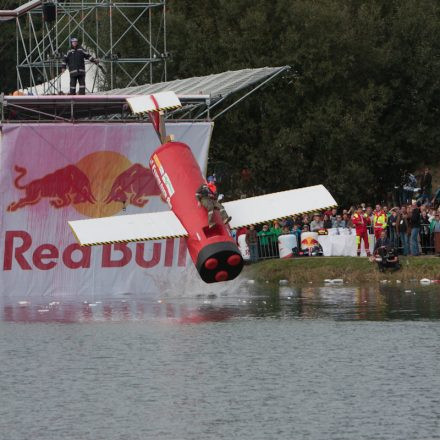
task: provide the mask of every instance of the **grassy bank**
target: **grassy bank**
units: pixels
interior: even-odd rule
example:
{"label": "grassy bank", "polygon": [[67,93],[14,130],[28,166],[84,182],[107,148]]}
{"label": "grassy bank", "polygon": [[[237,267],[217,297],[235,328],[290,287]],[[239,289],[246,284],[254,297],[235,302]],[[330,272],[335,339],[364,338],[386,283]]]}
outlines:
{"label": "grassy bank", "polygon": [[352,283],[379,281],[384,279],[391,280],[411,281],[426,278],[433,280],[440,279],[440,257],[404,257],[400,259],[402,268],[398,271],[393,273],[389,272],[383,273],[379,272],[375,263],[371,263],[367,258],[345,257],[313,257],[311,258],[300,258],[284,260],[278,259],[262,261],[246,267],[246,274],[259,282],[277,282],[281,279],[285,279],[292,283],[322,282],[326,279],[341,278],[345,281]]}

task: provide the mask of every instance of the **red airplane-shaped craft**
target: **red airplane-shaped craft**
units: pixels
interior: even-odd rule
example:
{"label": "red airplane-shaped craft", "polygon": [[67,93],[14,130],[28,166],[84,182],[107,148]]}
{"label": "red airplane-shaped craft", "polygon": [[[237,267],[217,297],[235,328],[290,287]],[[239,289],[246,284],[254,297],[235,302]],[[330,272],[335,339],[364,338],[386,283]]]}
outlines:
{"label": "red airplane-shaped craft", "polygon": [[224,203],[224,207],[232,219],[228,225],[224,225],[217,210],[215,214],[215,226],[210,228],[206,209],[198,204],[195,194],[200,185],[206,181],[189,145],[166,138],[163,111],[180,107],[180,101],[174,92],[163,92],[151,95],[128,98],[128,102],[134,114],[148,114],[162,143],[153,153],[149,161],[149,165],[164,198],[170,207],[170,211],[108,217],[68,222],[81,245],[94,245],[137,241],[156,240],[175,237],[186,237],[189,253],[202,279],[208,283],[231,280],[238,276],[243,266],[242,255],[230,233],[230,229],[261,223],[290,216],[336,206],[336,202],[324,186],[320,185],[270,194]]}

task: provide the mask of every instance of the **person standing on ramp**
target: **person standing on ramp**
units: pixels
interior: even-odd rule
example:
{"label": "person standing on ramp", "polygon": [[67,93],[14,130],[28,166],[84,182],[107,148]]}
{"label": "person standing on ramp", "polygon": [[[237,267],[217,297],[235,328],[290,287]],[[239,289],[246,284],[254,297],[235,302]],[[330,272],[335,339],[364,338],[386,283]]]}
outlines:
{"label": "person standing on ramp", "polygon": [[207,178],[208,183],[202,183],[197,190],[195,195],[200,205],[204,207],[208,212],[208,224],[209,228],[213,228],[216,224],[214,220],[214,211],[219,210],[222,219],[224,224],[228,224],[230,222],[231,218],[227,213],[222,204],[218,200],[218,195],[216,189],[215,183],[215,179],[212,175]]}
{"label": "person standing on ramp", "polygon": [[85,61],[86,59],[98,65],[99,61],[94,58],[79,45],[77,38],[71,38],[71,48],[63,58],[62,73],[68,68],[70,75],[70,95],[76,95],[76,83],[79,82],[79,95],[85,95]]}

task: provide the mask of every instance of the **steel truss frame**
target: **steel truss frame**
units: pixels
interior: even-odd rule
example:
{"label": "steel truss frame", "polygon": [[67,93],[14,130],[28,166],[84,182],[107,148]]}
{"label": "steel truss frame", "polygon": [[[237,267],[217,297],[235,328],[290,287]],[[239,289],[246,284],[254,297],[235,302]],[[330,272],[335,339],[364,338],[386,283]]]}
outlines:
{"label": "steel truss frame", "polygon": [[[45,1],[16,17],[16,53],[17,89],[31,89],[40,84],[44,83],[44,94],[56,94],[60,92],[60,75],[63,54],[68,50],[70,37],[75,36],[81,40],[86,48],[92,52],[104,68],[104,81],[97,81],[96,89],[88,92],[109,89],[134,86],[147,82],[166,81],[167,73],[166,13],[166,0],[153,0],[133,2],[106,0],[75,0],[69,1],[51,0],[57,10],[54,22],[45,21],[43,11]],[[124,56],[120,49],[121,43],[130,46],[134,34],[136,38],[135,53]],[[143,50],[139,50],[139,44],[144,44]],[[114,25],[117,17],[119,18],[118,26]]]}
{"label": "steel truss frame", "polygon": [[[94,121],[99,122],[121,121],[130,122],[148,118],[133,115],[128,108],[126,98],[135,96],[119,90],[98,94],[91,94],[83,96],[74,95],[48,96],[7,96],[0,93],[0,130],[2,124],[21,122],[25,123],[42,122],[73,122],[77,123]],[[275,68],[263,68],[262,70],[270,69],[267,73],[252,80],[246,79],[246,86],[238,84],[235,89],[228,90],[218,90],[207,91],[211,94],[190,94],[190,92],[177,93],[182,105],[179,109],[168,111],[166,115],[166,120],[189,120],[194,121],[207,120],[214,121],[270,82],[281,76],[293,76],[289,65]],[[163,90],[165,86],[161,83],[147,87],[156,89],[137,93],[137,95],[156,93]],[[189,80],[204,81],[203,77],[196,77]],[[171,83],[165,90],[173,90]]]}

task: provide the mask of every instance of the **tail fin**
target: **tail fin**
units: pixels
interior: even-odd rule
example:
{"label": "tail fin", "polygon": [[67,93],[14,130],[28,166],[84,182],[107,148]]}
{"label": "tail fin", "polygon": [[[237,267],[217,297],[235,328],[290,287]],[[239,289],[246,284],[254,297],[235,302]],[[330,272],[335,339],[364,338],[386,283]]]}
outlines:
{"label": "tail fin", "polygon": [[127,101],[131,109],[134,114],[143,114],[173,109],[181,107],[180,101],[175,93],[171,91],[167,92],[162,92],[149,95],[135,96],[131,98],[127,98]]}

